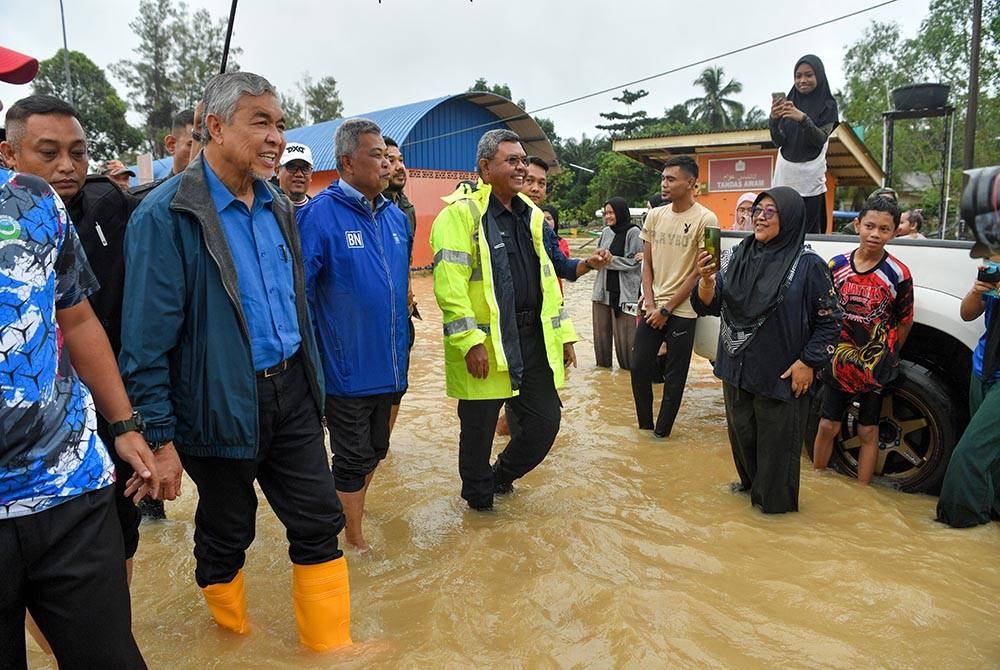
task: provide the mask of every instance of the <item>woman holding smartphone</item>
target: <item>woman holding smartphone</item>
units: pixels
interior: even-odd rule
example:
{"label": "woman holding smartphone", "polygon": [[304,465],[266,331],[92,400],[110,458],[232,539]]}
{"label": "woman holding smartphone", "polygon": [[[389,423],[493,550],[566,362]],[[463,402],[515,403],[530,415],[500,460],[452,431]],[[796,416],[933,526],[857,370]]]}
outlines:
{"label": "woman holding smartphone", "polygon": [[779,149],[772,186],[792,186],[803,198],[806,209],[806,233],[825,232],[827,219],[825,203],[826,183],[826,154],[829,137],[838,122],[838,107],[829,87],[822,61],[817,56],[809,54],[799,59],[794,68],[794,84],[788,94],[773,93],[769,125],[772,140]]}
{"label": "woman holding smartphone", "polygon": [[592,294],[593,333],[596,363],[599,367],[612,368],[612,342],[619,366],[624,370],[631,370],[632,351],[636,328],[637,301],[641,282],[641,264],[643,244],[638,227],[631,223],[630,212],[627,202],[622,197],[612,197],[604,206],[605,225],[598,242],[598,249],[608,249],[612,257],[610,264],[597,272]]}

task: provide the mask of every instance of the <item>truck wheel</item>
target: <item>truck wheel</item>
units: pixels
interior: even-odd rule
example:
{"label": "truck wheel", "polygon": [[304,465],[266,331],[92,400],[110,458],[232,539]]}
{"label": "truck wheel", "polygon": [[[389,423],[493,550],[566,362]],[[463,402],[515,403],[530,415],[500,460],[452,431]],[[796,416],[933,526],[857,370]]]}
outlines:
{"label": "truck wheel", "polygon": [[[954,400],[949,387],[942,378],[919,364],[905,360],[900,362],[900,372],[892,393],[884,398],[879,428],[879,454],[875,472],[876,479],[904,492],[938,493],[953,449],[959,437],[967,410]],[[837,471],[856,478],[860,443],[857,433],[858,407],[855,402],[849,408],[835,441],[832,462]],[[814,395],[804,438],[804,446],[811,460],[819,421],[819,409],[823,391]]]}

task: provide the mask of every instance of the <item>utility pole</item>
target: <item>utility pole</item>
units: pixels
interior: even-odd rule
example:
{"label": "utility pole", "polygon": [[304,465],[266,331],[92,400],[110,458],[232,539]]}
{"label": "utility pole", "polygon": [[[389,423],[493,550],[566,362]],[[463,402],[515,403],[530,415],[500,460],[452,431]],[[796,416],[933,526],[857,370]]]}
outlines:
{"label": "utility pole", "polygon": [[965,128],[963,160],[963,170],[974,168],[975,137],[977,125],[976,121],[978,109],[979,79],[979,71],[981,39],[982,0],[973,0],[973,7],[969,80],[968,99]]}
{"label": "utility pole", "polygon": [[71,105],[73,105],[72,81],[70,71],[70,64],[69,53],[67,43],[65,18],[62,0],[60,0],[60,11],[62,26],[62,31],[64,46],[64,71],[65,77],[67,102]]}

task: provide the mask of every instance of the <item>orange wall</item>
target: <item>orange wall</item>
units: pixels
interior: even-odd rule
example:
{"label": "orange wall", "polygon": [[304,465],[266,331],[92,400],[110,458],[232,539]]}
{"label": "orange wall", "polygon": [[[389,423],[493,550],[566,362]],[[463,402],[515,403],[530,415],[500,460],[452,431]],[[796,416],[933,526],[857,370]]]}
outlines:
{"label": "orange wall", "polygon": [[[417,218],[417,227],[414,242],[412,267],[424,267],[432,264],[433,256],[429,241],[431,225],[434,219],[444,206],[440,198],[453,192],[461,180],[476,180],[477,174],[470,172],[464,172],[416,169],[410,169],[405,193],[415,207]],[[314,173],[309,191],[309,195],[315,195],[327,187],[338,176],[335,170]]]}
{"label": "orange wall", "polygon": [[[701,185],[701,191],[698,197],[698,202],[711,210],[716,214],[721,228],[729,230],[733,226],[737,198],[745,191],[707,192],[709,159],[771,156],[776,158],[777,150],[759,150],[749,151],[710,153],[700,153],[694,156],[699,166],[699,181]],[[827,176],[826,210],[827,218],[826,231],[832,230],[834,197],[836,181],[832,174],[828,171]]]}

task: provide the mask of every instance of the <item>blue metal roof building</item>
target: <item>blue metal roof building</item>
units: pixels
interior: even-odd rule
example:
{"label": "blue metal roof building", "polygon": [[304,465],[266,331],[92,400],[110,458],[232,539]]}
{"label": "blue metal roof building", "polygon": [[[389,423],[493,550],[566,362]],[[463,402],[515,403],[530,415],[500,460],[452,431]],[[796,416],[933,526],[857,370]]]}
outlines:
{"label": "blue metal roof building", "polygon": [[[541,157],[551,164],[555,162],[554,149],[539,125],[516,104],[495,94],[477,91],[442,97],[357,115],[372,120],[380,126],[384,135],[392,138],[400,144],[408,168],[470,172],[475,171],[475,152],[479,138],[488,130],[506,126],[520,135],[527,153]],[[344,119],[336,119],[286,131],[286,141],[306,144],[313,150],[315,172],[334,170],[333,135]],[[170,172],[172,159],[168,157],[154,162],[154,174],[157,178]]]}

